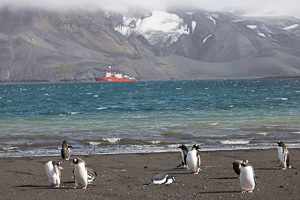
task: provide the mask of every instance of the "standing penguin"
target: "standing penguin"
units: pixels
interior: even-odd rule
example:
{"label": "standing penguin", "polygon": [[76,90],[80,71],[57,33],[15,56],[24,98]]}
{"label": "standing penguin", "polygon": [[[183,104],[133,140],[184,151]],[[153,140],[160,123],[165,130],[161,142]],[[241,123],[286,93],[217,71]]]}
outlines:
{"label": "standing penguin", "polygon": [[61,156],[63,160],[63,161],[71,159],[70,158],[70,148],[74,148],[72,146],[68,146],[67,142],[66,141],[65,139],[62,144],[61,155]]}
{"label": "standing penguin", "polygon": [[252,193],[255,186],[256,180],[255,181],[255,176],[253,168],[249,162],[248,160],[244,160],[241,165],[240,172],[240,185],[243,193],[247,192]]}
{"label": "standing penguin", "polygon": [[188,152],[187,157],[187,165],[190,170],[195,174],[198,174],[201,169],[200,168],[201,161],[200,157],[200,153],[199,150],[201,149],[199,145],[194,145],[191,151]]}
{"label": "standing penguin", "polygon": [[181,164],[177,166],[177,168],[181,166],[184,166],[182,167],[186,169],[188,168],[187,165],[187,160],[186,162],[188,151],[189,151],[185,145],[183,144],[178,147],[179,148],[181,149],[182,162]]}
{"label": "standing penguin", "polygon": [[[95,178],[95,177],[99,177],[99,174],[91,168],[90,167],[86,167],[87,171],[88,180],[88,184],[91,184],[92,182]],[[73,174],[72,178],[75,179],[75,176],[74,171],[75,171],[73,168]]]}
{"label": "standing penguin", "polygon": [[235,160],[232,164],[233,169],[237,175],[240,175],[240,171],[241,165],[243,161],[241,160]]}
{"label": "standing penguin", "polygon": [[72,165],[74,165],[74,169],[75,183],[75,187],[76,189],[79,185],[82,186],[82,189],[86,189],[88,184],[88,174],[86,164],[84,160],[80,158],[75,158],[71,164]]}
{"label": "standing penguin", "polygon": [[282,168],[282,170],[286,170],[290,165],[289,164],[289,153],[287,148],[283,142],[281,141],[279,142],[275,142],[279,145],[278,152],[278,158]]}
{"label": "standing penguin", "polygon": [[61,173],[60,169],[63,169],[60,166],[60,164],[61,162],[50,161],[46,163],[45,166],[46,171],[50,184],[55,187],[59,187],[61,182]]}

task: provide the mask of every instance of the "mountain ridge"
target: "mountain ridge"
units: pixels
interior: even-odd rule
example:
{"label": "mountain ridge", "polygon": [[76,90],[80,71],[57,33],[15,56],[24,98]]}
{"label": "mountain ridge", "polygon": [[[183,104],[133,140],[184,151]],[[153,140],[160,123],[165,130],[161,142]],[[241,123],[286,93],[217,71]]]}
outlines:
{"label": "mountain ridge", "polygon": [[[5,8],[1,8],[0,15],[0,82],[65,81],[93,81],[95,77],[103,77],[108,64],[126,74],[136,76],[141,80],[195,79],[208,78],[244,78],[296,76],[300,76],[300,26],[300,20],[292,17],[276,18],[260,18],[246,17],[229,13],[214,13],[202,10],[188,11],[179,10],[173,11],[157,11],[131,14],[109,13],[103,11],[91,12],[79,10],[64,12],[58,12],[34,9],[22,9],[15,11]],[[126,34],[122,32],[122,28],[127,30]]]}

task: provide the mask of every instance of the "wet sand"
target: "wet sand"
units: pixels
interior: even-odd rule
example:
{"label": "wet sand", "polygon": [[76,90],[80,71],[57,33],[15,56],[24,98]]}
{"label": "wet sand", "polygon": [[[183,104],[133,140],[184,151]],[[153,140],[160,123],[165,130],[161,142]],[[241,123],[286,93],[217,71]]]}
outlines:
{"label": "wet sand", "polygon": [[[131,154],[78,156],[86,161],[87,165],[97,171],[100,176],[93,181],[86,190],[78,189],[74,189],[74,182],[72,178],[72,170],[71,161],[62,162],[62,179],[63,185],[57,188],[51,187],[49,185],[44,166],[47,161],[52,160],[60,160],[60,157],[44,157],[0,158],[0,171],[1,175],[0,190],[0,199],[233,199],[281,199],[299,199],[300,195],[300,149],[289,149],[292,168],[283,171],[279,166],[277,155],[277,148],[265,150],[246,150],[224,151],[201,151],[201,157],[202,163],[201,165],[202,171],[197,175],[192,174],[191,172],[182,168],[176,168],[181,162],[181,157],[180,152],[160,153]],[[231,162],[237,159],[248,159],[253,166],[257,177],[257,184],[252,194],[248,193],[242,195],[238,177],[231,168]],[[154,175],[165,172],[175,177],[176,181],[169,185],[145,185]],[[71,160],[77,156],[71,155]]]}

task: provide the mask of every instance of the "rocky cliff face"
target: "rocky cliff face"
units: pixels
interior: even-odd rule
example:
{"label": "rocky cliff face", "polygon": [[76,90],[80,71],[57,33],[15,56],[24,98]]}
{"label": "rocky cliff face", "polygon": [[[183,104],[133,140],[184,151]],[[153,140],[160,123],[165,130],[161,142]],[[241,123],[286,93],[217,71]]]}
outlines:
{"label": "rocky cliff face", "polygon": [[169,11],[137,12],[124,15],[116,13],[94,12],[87,12],[82,10],[63,12],[53,12],[42,10],[12,10],[4,7],[0,12],[0,82],[56,81],[92,81],[96,77],[103,76],[108,65],[124,73],[132,75],[144,80],[155,79],[187,79],[210,78],[229,78],[279,76],[295,76],[300,75],[300,20],[291,17],[279,18],[248,18],[244,16],[230,13],[210,13],[202,10],[192,11]]}

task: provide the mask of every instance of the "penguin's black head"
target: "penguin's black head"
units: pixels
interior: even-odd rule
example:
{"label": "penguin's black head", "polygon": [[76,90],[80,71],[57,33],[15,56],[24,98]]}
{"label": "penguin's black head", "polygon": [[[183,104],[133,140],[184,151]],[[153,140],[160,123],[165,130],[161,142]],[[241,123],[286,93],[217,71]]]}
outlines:
{"label": "penguin's black head", "polygon": [[58,161],[58,162],[53,161],[52,164],[55,165],[60,166],[61,165],[62,161]]}
{"label": "penguin's black head", "polygon": [[77,158],[73,159],[73,162],[71,164],[71,165],[78,164],[78,162],[79,162]]}
{"label": "penguin's black head", "polygon": [[183,149],[187,147],[183,144],[181,144],[181,145],[176,148],[178,148]]}
{"label": "penguin's black head", "polygon": [[250,166],[250,164],[248,160],[243,160],[242,164],[240,165],[244,167],[246,166]]}
{"label": "penguin's black head", "polygon": [[200,150],[201,149],[200,145],[193,145],[193,148],[191,149]]}
{"label": "penguin's black head", "polygon": [[281,141],[277,141],[279,142],[275,142],[281,147],[285,146],[283,142]]}

